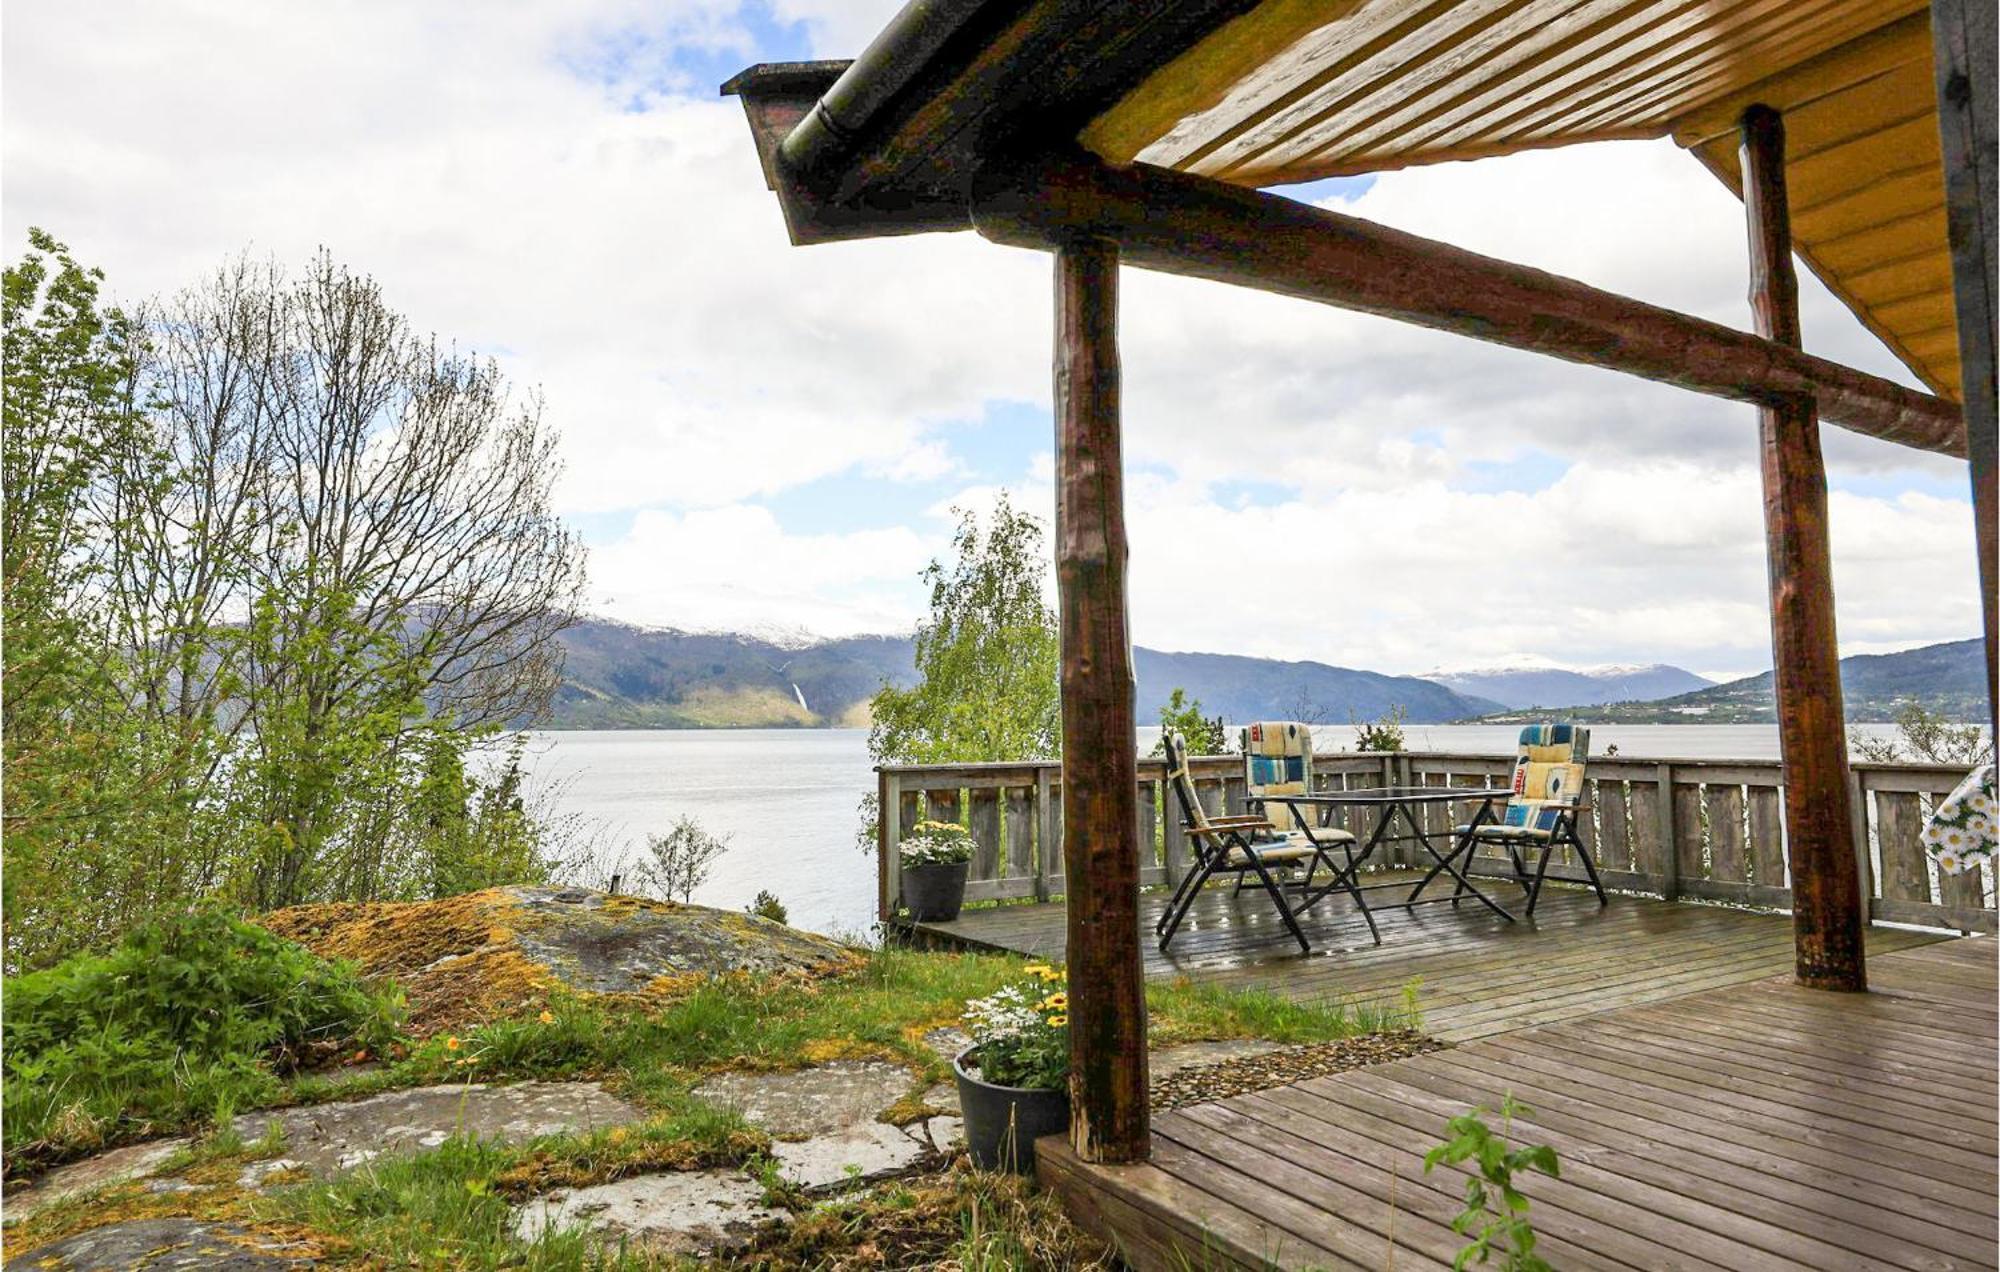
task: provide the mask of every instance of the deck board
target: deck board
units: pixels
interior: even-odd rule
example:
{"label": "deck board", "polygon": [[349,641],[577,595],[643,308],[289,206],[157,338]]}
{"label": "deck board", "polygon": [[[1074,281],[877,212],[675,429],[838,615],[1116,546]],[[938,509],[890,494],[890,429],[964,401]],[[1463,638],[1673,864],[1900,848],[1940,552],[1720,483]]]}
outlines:
{"label": "deck board", "polygon": [[[1559,1023],[1523,1026],[1520,1014],[1444,1016],[1486,1027],[1485,1036],[1427,1055],[1164,1113],[1155,1120],[1156,1157],[1142,1166],[1088,1167],[1076,1162],[1058,1136],[1039,1144],[1047,1181],[1081,1219],[1118,1241],[1135,1267],[1446,1268],[1460,1241],[1448,1230],[1464,1181],[1457,1173],[1422,1174],[1422,1154],[1440,1138],[1446,1119],[1476,1103],[1492,1109],[1510,1092],[1533,1109],[1514,1128],[1514,1139],[1556,1147],[1563,1177],[1526,1182],[1542,1253],[1556,1268],[1913,1269],[1995,1268],[2000,1238],[1995,1142],[2000,941],[1913,942],[1912,934],[1871,931],[1871,993],[1854,996],[1799,988],[1789,977],[1789,946],[1724,961],[1709,979],[1724,983],[1650,997],[1628,986],[1607,999],[1593,990],[1563,1002]],[[1643,926],[1682,957],[1701,963],[1703,941],[1730,927],[1756,929],[1765,915],[1675,920],[1659,905]],[[1568,915],[1560,930],[1496,939],[1525,957],[1549,943],[1590,942],[1591,929]],[[1477,961],[1479,945],[1456,944]]]}
{"label": "deck board", "polygon": [[[1270,991],[1305,1001],[1398,1004],[1404,987],[1416,981],[1425,1030],[1447,1041],[1464,1041],[1612,1009],[1663,1001],[1789,972],[1794,960],[1790,919],[1782,915],[1620,896],[1601,908],[1589,891],[1550,886],[1533,919],[1510,924],[1473,903],[1376,910],[1384,941],[1375,947],[1350,902],[1330,899],[1302,918],[1314,954],[1302,957],[1262,893],[1212,889],[1202,897],[1166,955],[1156,949],[1149,929],[1165,898],[1151,893],[1142,900],[1142,944],[1150,977],[1184,975],[1206,982]],[[1059,903],[1005,905],[969,910],[954,922],[914,925],[931,940],[1060,960],[1064,952],[1065,910]],[[1940,934],[1873,926],[1868,933],[1869,953],[1877,955],[1941,940]],[[1937,975],[1978,979],[1979,968],[1948,959]],[[1518,888],[1494,884],[1493,896],[1517,910]],[[1889,968],[1884,987],[1899,985],[1905,973]]]}

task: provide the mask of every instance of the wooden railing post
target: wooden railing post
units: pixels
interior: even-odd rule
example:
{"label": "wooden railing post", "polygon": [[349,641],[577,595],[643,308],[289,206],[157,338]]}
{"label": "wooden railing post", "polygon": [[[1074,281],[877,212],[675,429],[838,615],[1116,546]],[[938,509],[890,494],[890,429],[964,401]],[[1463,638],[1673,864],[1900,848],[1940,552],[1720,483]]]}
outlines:
{"label": "wooden railing post", "polygon": [[[1797,979],[1810,987],[1852,991],[1865,990],[1864,913],[1852,847],[1843,706],[1836,640],[1825,479],[1815,402],[1809,397],[1793,397],[1759,407],[1777,711],[1791,841]],[[1793,349],[1801,346],[1785,172],[1785,137],[1782,116],[1769,106],[1753,105],[1742,116],[1740,155],[1752,270],[1750,297],[1758,335]]]}
{"label": "wooden railing post", "polygon": [[1658,765],[1655,811],[1657,841],[1659,845],[1660,867],[1664,874],[1661,889],[1662,898],[1669,901],[1677,900],[1680,894],[1679,849],[1676,841],[1673,790],[1674,775],[1671,764],[1662,763]]}
{"label": "wooden railing post", "polygon": [[1118,248],[1106,240],[1080,239],[1055,246],[1056,549],[1061,641],[1061,697],[1071,1061],[1071,1145],[1085,1162],[1114,1163],[1142,1161],[1150,1154],[1146,1007],[1139,937],[1139,867],[1135,698],[1126,584],[1129,552],[1123,513],[1117,313]]}
{"label": "wooden railing post", "polygon": [[899,776],[878,769],[878,800],[877,804],[878,840],[879,917],[885,925],[893,920],[899,900],[900,874],[896,860],[901,830],[900,821],[901,785]]}
{"label": "wooden railing post", "polygon": [[1057,854],[1057,822],[1051,769],[1045,765],[1036,767],[1033,801],[1037,844],[1035,874],[1035,896],[1040,902],[1052,899],[1051,879]]}

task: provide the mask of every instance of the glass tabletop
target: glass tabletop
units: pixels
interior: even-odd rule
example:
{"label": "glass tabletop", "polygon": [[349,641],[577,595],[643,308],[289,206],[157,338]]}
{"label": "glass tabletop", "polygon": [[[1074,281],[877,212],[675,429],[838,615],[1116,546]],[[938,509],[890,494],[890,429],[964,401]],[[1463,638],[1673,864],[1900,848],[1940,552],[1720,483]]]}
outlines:
{"label": "glass tabletop", "polygon": [[1480,788],[1464,787],[1389,786],[1362,788],[1306,794],[1258,794],[1247,797],[1250,804],[1264,801],[1320,805],[1356,805],[1402,803],[1442,803],[1466,800],[1487,800],[1512,797],[1513,790],[1503,787]]}

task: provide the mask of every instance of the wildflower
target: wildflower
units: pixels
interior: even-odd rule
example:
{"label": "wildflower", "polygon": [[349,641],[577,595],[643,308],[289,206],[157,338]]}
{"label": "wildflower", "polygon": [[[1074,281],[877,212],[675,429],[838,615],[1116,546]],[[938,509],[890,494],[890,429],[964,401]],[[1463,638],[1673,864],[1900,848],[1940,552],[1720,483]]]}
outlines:
{"label": "wildflower", "polygon": [[1053,968],[1046,964],[1038,964],[1027,965],[1023,970],[1025,974],[1040,976],[1044,976],[1053,971]]}
{"label": "wildflower", "polygon": [[1066,1014],[1059,1014],[1049,1017],[1047,1022],[1050,1027],[1060,1027],[1065,1026],[1068,1022],[1068,1018]]}
{"label": "wildflower", "polygon": [[542,1010],[539,1014],[538,1019],[541,1023],[547,1025],[555,1023],[555,1017],[549,1010]]}
{"label": "wildflower", "polygon": [[455,1036],[448,1036],[444,1045],[448,1051],[457,1051],[461,1044],[459,1039]]}
{"label": "wildflower", "polygon": [[1044,1009],[1051,1009],[1061,1011],[1067,1007],[1067,993],[1059,992],[1046,997],[1040,1005]]}

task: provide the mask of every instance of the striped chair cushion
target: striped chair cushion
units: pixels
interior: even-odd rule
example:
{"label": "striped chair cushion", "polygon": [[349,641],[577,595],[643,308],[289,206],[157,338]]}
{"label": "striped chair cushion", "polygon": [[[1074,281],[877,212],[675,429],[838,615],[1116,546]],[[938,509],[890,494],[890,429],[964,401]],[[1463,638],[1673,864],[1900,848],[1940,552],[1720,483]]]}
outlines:
{"label": "striped chair cushion", "polygon": [[[1301,722],[1254,722],[1241,731],[1239,741],[1245,764],[1246,794],[1252,798],[1269,794],[1306,794],[1312,790],[1312,741],[1309,727]],[[1280,804],[1268,808],[1269,818],[1280,827],[1291,829],[1304,824],[1293,812]]]}

